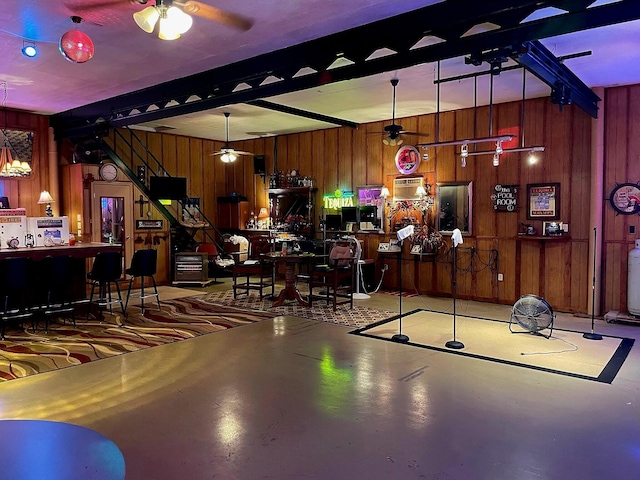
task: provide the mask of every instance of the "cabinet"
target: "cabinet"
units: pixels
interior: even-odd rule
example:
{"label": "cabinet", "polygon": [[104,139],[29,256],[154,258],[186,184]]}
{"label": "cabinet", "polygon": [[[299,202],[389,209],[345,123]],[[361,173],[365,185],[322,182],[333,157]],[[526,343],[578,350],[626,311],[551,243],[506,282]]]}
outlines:
{"label": "cabinet", "polygon": [[217,200],[218,215],[217,220],[217,227],[221,229],[230,230],[237,230],[244,229],[249,219],[249,203],[246,197],[240,196],[229,196],[225,197],[218,197]]}
{"label": "cabinet", "polygon": [[175,254],[175,278],[173,284],[190,283],[199,283],[204,286],[210,282],[208,278],[208,254],[204,252],[179,252]]}
{"label": "cabinet", "polygon": [[266,190],[269,197],[269,208],[273,228],[281,231],[292,232],[308,235],[313,235],[315,231],[314,226],[314,204],[316,188],[310,187],[293,187],[291,188],[278,188]]}

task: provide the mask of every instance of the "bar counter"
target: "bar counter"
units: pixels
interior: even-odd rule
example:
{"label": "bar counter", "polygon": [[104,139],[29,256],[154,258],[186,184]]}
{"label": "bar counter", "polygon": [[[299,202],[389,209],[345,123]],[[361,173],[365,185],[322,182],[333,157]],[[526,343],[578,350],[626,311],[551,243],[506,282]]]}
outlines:
{"label": "bar counter", "polygon": [[112,251],[119,251],[124,247],[121,245],[111,245],[107,243],[90,242],[86,243],[79,242],[72,246],[68,245],[63,245],[47,247],[43,246],[27,247],[22,247],[14,249],[8,248],[0,249],[0,260],[4,259],[20,257],[26,257],[36,261],[41,260],[48,256],[55,256],[68,255],[74,258],[83,259],[94,257],[97,253]]}

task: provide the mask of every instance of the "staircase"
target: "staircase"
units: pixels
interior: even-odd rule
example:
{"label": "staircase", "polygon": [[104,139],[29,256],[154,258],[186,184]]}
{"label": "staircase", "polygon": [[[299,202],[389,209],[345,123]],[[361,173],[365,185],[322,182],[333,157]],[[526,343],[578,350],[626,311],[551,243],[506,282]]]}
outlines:
{"label": "staircase", "polygon": [[[187,198],[173,202],[166,205],[159,200],[155,200],[151,198],[149,186],[151,176],[158,176],[171,177],[169,173],[160,162],[140,139],[133,130],[125,127],[131,136],[131,142],[117,129],[111,129],[109,135],[102,138],[100,143],[101,159],[109,159],[121,169],[127,176],[140,190],[169,223],[171,229],[172,243],[175,251],[193,251],[198,243],[203,242],[214,243],[220,252],[224,252],[223,244],[223,235],[204,214],[199,207],[189,203]],[[118,144],[118,154],[114,149]],[[200,242],[195,238],[201,235]]]}

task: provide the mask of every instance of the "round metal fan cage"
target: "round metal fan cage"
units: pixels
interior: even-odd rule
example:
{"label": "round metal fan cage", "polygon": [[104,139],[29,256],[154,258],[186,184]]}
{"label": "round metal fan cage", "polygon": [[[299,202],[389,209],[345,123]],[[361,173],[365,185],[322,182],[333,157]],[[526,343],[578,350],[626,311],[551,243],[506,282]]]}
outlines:
{"label": "round metal fan cage", "polygon": [[[512,310],[509,326],[511,333],[528,333],[540,335],[550,339],[553,329],[553,324],[555,317],[551,306],[541,297],[534,295],[524,295],[514,303]],[[545,335],[540,332],[549,328],[549,334]],[[513,327],[515,323],[521,328],[514,331]]]}

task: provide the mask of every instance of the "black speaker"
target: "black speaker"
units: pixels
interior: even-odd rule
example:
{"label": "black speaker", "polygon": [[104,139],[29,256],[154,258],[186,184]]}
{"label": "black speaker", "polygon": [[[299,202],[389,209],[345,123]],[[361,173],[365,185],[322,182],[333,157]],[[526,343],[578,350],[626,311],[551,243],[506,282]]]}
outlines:
{"label": "black speaker", "polygon": [[263,155],[257,155],[253,157],[254,167],[254,174],[261,175],[266,175],[266,171],[265,156]]}

